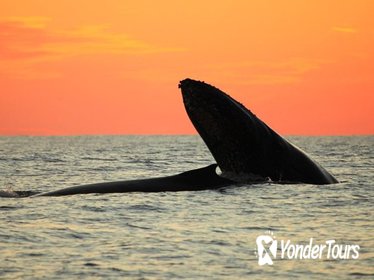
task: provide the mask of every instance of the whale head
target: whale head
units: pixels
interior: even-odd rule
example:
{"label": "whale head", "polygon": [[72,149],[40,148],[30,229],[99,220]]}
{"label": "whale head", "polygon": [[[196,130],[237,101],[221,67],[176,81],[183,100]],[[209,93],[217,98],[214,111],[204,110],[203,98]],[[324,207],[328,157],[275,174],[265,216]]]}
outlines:
{"label": "whale head", "polygon": [[300,182],[319,184],[334,183],[336,179],[299,149],[280,136],[240,103],[219,89],[204,82],[190,79],[180,81],[179,87],[181,91],[186,111],[191,121],[209,149],[223,173],[232,179],[235,177],[244,178],[244,181],[255,181],[262,180]]}
{"label": "whale head", "polygon": [[[265,166],[258,166],[259,159],[260,153],[250,147],[262,147],[259,142],[264,140],[259,139],[256,132],[258,119],[248,110],[241,104],[222,91],[204,82],[188,79],[181,81],[179,86],[181,90],[186,111],[192,123],[208,147],[218,164],[224,175],[235,176],[241,176],[268,177],[266,173],[262,174]],[[251,166],[256,162],[257,166]]]}

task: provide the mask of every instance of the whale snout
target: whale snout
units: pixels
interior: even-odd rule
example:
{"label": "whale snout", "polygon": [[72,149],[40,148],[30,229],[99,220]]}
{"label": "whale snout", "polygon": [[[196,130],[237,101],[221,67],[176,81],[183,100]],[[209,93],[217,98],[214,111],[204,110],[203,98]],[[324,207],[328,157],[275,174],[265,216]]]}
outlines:
{"label": "whale snout", "polygon": [[204,111],[212,112],[217,111],[217,108],[221,107],[221,104],[225,104],[230,106],[232,102],[230,102],[231,98],[221,91],[213,86],[208,84],[203,81],[196,81],[188,78],[179,82],[178,86],[181,90],[184,103],[187,111],[196,109],[198,108]]}

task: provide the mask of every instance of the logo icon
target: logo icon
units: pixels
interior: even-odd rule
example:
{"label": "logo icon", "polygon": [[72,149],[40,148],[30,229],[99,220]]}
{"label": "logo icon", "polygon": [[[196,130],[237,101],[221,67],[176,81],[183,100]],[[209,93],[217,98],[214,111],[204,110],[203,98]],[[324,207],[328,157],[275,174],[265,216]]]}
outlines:
{"label": "logo icon", "polygon": [[276,258],[277,246],[277,240],[274,239],[271,232],[270,231],[268,235],[261,235],[257,237],[256,241],[258,256],[258,264],[261,266],[266,264],[271,265],[273,265],[273,258]]}

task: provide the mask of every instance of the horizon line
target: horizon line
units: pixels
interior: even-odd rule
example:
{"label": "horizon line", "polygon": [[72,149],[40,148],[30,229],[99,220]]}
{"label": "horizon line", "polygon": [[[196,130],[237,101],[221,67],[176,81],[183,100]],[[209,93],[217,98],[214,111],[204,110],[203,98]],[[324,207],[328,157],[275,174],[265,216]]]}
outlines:
{"label": "horizon line", "polygon": [[[195,133],[101,133],[103,134],[97,133],[90,133],[74,134],[76,133],[68,134],[41,134],[37,133],[33,134],[34,133],[16,134],[0,134],[0,137],[85,137],[94,136],[92,137],[99,136],[200,136],[197,132]],[[374,133],[370,134],[371,133],[337,134],[302,134],[304,133],[299,134],[295,133],[285,134],[278,134],[283,137],[357,137],[363,137],[374,136]]]}

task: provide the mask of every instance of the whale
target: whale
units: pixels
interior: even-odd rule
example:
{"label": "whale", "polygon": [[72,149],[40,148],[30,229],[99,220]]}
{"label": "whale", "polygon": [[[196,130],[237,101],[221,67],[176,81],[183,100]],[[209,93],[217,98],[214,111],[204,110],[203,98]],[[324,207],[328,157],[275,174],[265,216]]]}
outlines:
{"label": "whale", "polygon": [[0,192],[0,197],[25,197],[58,196],[97,193],[161,192],[215,190],[231,186],[249,185],[253,183],[296,184],[300,183],[320,185],[338,183],[337,179],[302,150],[279,135],[242,104],[221,90],[205,82],[188,78],[181,81],[178,86],[181,91],[184,105],[187,114],[195,128],[207,146],[216,162],[204,167],[187,171],[174,175],[152,178],[97,183],[70,187],[44,192],[22,191]]}

